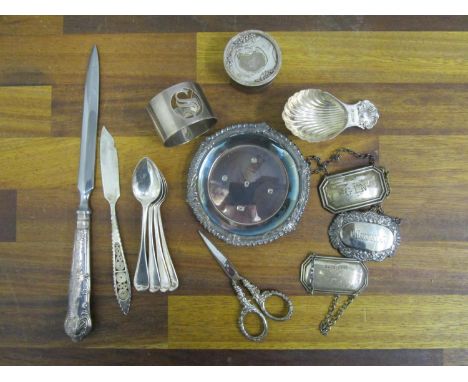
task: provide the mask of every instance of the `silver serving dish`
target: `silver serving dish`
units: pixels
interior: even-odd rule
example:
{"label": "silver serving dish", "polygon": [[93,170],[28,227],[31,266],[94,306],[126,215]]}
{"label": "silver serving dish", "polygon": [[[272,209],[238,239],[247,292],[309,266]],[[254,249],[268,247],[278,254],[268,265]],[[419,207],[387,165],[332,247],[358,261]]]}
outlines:
{"label": "silver serving dish", "polygon": [[282,117],[286,126],[293,134],[306,141],[311,142],[318,142],[328,140],[334,138],[347,128],[355,126],[365,130],[373,129],[379,118],[377,107],[368,100],[364,100],[352,105],[344,103],[329,93],[318,89],[308,89],[297,92],[289,98],[283,110]]}
{"label": "silver serving dish", "polygon": [[258,124],[241,124],[228,127],[208,138],[201,144],[191,163],[188,176],[188,192],[187,199],[197,218],[208,231],[219,238],[231,244],[240,246],[247,245],[251,246],[270,242],[295,229],[302,215],[309,196],[309,167],[296,146],[284,136],[272,129],[265,123]]}
{"label": "silver serving dish", "polygon": [[281,51],[275,40],[268,34],[264,32],[256,30],[248,30],[235,35],[227,44],[224,51],[224,66],[227,73],[234,82],[248,88],[258,88],[266,86],[273,81],[280,69],[282,61]]}

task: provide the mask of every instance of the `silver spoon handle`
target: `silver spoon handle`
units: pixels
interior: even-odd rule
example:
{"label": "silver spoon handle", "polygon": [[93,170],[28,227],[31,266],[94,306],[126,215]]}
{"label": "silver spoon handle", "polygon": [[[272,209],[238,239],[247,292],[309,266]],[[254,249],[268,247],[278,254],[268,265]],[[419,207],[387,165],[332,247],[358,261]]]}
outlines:
{"label": "silver spoon handle", "polygon": [[167,266],[169,274],[170,280],[170,287],[169,292],[177,289],[179,285],[179,282],[170,254],[165,237],[164,229],[163,227],[160,208],[158,210],[158,223],[163,252],[164,256]]}
{"label": "silver spoon handle", "polygon": [[146,252],[146,231],[148,210],[148,206],[144,206],[143,209],[142,219],[141,236],[139,255],[136,269],[134,277],[134,286],[137,291],[146,291],[149,287],[148,274],[148,270]]}
{"label": "silver spoon handle", "polygon": [[154,229],[153,225],[154,213],[154,208],[152,205],[149,209],[148,224],[149,235],[148,239],[149,255],[148,267],[149,267],[149,292],[155,292],[159,291],[161,286],[160,283],[160,278],[159,269],[157,264],[156,257],[154,241],[154,235],[153,233]]}
{"label": "silver spoon handle", "polygon": [[153,223],[155,231],[156,252],[157,252],[156,258],[160,274],[160,280],[161,284],[160,291],[163,292],[169,291],[171,287],[169,271],[164,256],[163,249],[160,237],[160,231],[158,221],[159,210],[159,206],[154,206],[154,216]]}
{"label": "silver spoon handle", "polygon": [[64,326],[66,334],[74,341],[81,341],[91,330],[92,326],[90,310],[90,294],[91,290],[90,267],[90,219],[91,211],[89,210],[77,210],[77,223],[74,242],[72,263],[70,277],[68,299],[68,309]]}
{"label": "silver spoon handle", "polygon": [[114,289],[117,300],[122,312],[126,315],[129,311],[131,299],[131,285],[130,278],[126,262],[123,248],[119,231],[117,218],[116,214],[115,203],[110,203],[111,215],[112,237],[113,267],[113,271]]}

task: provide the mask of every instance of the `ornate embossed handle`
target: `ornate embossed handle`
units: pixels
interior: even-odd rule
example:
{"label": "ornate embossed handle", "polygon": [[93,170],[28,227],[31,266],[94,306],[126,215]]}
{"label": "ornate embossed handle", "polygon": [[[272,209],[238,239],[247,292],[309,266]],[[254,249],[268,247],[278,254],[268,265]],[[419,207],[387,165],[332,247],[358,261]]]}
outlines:
{"label": "ornate embossed handle", "polygon": [[373,103],[367,100],[364,100],[352,105],[344,104],[347,110],[348,114],[348,120],[345,128],[356,126],[364,130],[369,130],[373,128],[376,124],[379,118],[379,114],[377,109]]}
{"label": "ornate embossed handle", "polygon": [[68,305],[68,309],[64,327],[66,334],[74,341],[80,341],[91,331],[92,327],[90,308],[90,294],[91,290],[90,269],[90,210],[77,210],[77,228],[76,226],[71,270],[69,288]]}
{"label": "ornate embossed handle", "polygon": [[131,299],[131,285],[130,278],[126,262],[123,248],[119,231],[115,207],[115,203],[111,205],[111,214],[112,236],[113,266],[113,271],[114,289],[117,300],[122,312],[126,315],[129,311]]}
{"label": "ornate embossed handle", "polygon": [[[241,287],[236,280],[232,279],[232,286],[242,307],[240,315],[238,321],[239,328],[242,334],[249,340],[257,342],[262,341],[268,333],[268,324],[265,316],[256,306],[252,304],[246,296]],[[261,323],[262,328],[260,334],[252,334],[248,332],[245,326],[245,317],[250,314],[257,315]],[[245,286],[244,280],[246,279],[241,279]]]}

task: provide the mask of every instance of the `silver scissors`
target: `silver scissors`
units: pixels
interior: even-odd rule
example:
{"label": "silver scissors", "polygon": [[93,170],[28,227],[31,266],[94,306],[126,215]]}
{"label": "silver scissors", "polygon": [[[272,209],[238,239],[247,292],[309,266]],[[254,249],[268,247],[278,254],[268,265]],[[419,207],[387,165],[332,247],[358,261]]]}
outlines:
{"label": "silver scissors", "polygon": [[[270,290],[260,291],[259,288],[240,275],[229,260],[214,246],[214,244],[199,231],[201,237],[221,267],[230,279],[234,290],[242,306],[240,315],[238,321],[239,327],[243,335],[248,339],[254,341],[261,341],[268,334],[268,324],[266,318],[281,321],[287,320],[291,318],[293,311],[293,306],[291,300],[283,293],[276,290]],[[288,306],[288,312],[283,316],[276,316],[271,314],[266,307],[266,302],[271,296],[276,296],[282,299],[284,303]],[[261,320],[263,329],[261,333],[257,335],[252,335],[247,332],[244,323],[245,317],[250,313],[258,316]],[[258,307],[247,297],[242,288],[241,283],[251,295],[254,301],[257,303]]]}

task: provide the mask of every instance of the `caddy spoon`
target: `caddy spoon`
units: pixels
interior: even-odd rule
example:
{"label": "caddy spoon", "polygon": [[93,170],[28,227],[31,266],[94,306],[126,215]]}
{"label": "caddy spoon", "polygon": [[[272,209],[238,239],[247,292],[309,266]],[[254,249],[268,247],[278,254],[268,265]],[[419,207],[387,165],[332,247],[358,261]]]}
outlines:
{"label": "caddy spoon", "polygon": [[146,252],[146,236],[148,209],[150,205],[161,193],[161,183],[158,177],[157,170],[154,164],[150,159],[145,157],[137,165],[134,171],[132,179],[132,185],[134,196],[142,205],[143,210],[142,219],[141,238],[139,254],[137,265],[134,278],[134,285],[137,291],[143,291],[149,289],[148,266]]}
{"label": "caddy spoon", "polygon": [[349,127],[355,126],[365,130],[373,129],[379,118],[379,114],[377,109],[374,104],[367,100],[364,100],[352,105],[344,103],[329,93],[318,89],[306,89],[298,92],[289,98],[283,110],[282,117],[286,126],[293,134],[306,141],[311,142],[318,142],[328,140],[333,138]]}

